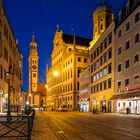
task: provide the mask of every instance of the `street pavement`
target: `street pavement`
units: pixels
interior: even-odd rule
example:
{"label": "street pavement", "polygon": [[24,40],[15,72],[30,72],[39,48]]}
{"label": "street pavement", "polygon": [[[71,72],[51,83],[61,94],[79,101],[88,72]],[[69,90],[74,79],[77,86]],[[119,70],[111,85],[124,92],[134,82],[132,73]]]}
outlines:
{"label": "street pavement", "polygon": [[125,115],[121,114],[109,113],[93,114],[90,112],[87,113],[83,112],[45,112],[41,111],[43,112],[37,112],[32,135],[32,140],[140,140],[140,116],[132,115]]}

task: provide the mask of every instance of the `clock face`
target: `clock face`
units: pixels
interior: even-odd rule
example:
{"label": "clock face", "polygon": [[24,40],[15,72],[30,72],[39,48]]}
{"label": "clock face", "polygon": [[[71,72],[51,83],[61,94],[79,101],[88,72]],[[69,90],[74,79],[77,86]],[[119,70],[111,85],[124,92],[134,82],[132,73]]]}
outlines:
{"label": "clock face", "polygon": [[33,69],[37,69],[37,66],[35,65],[32,66]]}

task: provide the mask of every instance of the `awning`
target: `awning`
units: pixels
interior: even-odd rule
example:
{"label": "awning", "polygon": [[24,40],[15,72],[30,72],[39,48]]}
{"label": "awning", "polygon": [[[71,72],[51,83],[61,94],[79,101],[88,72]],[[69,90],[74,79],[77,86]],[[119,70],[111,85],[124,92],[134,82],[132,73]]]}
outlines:
{"label": "awning", "polygon": [[116,95],[114,95],[114,96],[110,98],[110,100],[121,99],[131,98],[140,97],[140,91],[138,92],[125,93]]}

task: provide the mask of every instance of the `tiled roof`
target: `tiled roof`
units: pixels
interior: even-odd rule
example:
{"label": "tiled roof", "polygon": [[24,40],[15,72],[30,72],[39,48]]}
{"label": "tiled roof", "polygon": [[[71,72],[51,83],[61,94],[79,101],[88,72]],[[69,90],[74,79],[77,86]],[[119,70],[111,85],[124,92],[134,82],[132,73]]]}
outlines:
{"label": "tiled roof", "polygon": [[[85,46],[89,47],[89,42],[92,40],[85,38],[75,36],[75,44],[78,45]],[[70,44],[74,44],[74,36],[65,34],[63,34],[63,38],[64,42]]]}

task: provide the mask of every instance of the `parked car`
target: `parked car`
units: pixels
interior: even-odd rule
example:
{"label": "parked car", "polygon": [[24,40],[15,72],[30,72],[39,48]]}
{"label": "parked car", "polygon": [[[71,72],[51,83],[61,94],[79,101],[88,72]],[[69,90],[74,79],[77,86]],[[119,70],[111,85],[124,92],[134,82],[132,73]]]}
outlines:
{"label": "parked car", "polygon": [[65,106],[61,106],[63,107],[59,107],[58,110],[58,111],[63,112],[67,112],[67,107]]}

